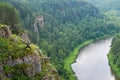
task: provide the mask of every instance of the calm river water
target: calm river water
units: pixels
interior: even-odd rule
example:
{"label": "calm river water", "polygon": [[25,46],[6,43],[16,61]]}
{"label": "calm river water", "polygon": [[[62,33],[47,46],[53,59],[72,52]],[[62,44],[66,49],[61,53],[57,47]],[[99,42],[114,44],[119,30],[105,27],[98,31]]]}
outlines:
{"label": "calm river water", "polygon": [[76,62],[71,65],[73,70],[74,71],[76,76],[78,79],[79,80],[116,80],[114,75],[112,73],[108,64],[108,62],[107,55],[110,49],[110,45],[111,45],[112,38],[107,38],[109,39],[102,40],[92,43],[89,45],[83,48],[80,52],[76,60]]}

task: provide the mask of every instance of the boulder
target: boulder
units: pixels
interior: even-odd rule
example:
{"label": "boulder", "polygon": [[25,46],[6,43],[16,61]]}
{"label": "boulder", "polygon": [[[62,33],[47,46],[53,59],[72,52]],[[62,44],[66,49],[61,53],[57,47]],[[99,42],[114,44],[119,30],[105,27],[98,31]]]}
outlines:
{"label": "boulder", "polygon": [[11,36],[11,32],[9,28],[9,26],[5,26],[5,27],[0,28],[0,37],[10,37]]}

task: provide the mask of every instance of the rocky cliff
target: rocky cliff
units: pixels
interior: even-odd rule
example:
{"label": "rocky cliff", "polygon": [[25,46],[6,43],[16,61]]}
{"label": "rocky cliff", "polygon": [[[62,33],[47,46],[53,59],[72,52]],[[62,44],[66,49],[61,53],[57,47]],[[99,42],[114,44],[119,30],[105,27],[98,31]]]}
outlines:
{"label": "rocky cliff", "polygon": [[4,25],[0,24],[0,80],[60,80],[59,75],[55,68],[51,65],[49,60],[48,57],[47,57],[43,55],[41,50],[36,45],[29,43],[27,43],[28,38],[24,37],[25,34],[21,35],[21,37],[17,36],[12,34],[7,25]]}

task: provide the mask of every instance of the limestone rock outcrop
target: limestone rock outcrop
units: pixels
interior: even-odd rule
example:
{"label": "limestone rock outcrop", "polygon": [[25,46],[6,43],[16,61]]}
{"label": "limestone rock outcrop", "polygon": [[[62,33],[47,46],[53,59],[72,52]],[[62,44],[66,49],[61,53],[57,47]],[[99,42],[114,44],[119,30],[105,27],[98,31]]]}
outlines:
{"label": "limestone rock outcrop", "polygon": [[[31,66],[24,69],[23,70],[26,75],[31,77],[32,76],[33,76],[41,71],[41,61],[39,56],[35,54],[30,54],[32,55],[25,56],[21,58],[14,59],[10,56],[2,61],[2,64],[0,64],[0,72],[4,72],[3,71],[3,67],[4,65],[11,66],[11,67],[16,65],[19,64],[24,64],[22,63],[26,64],[30,64]],[[2,74],[3,73],[1,73],[1,74]]]}
{"label": "limestone rock outcrop", "polygon": [[2,42],[0,44],[0,80],[19,80],[17,79],[22,80],[60,80],[59,75],[55,68],[50,64],[50,62],[49,58],[43,55],[41,50],[36,45],[29,43],[29,48],[28,45],[25,43],[29,42],[29,38],[26,34],[28,33],[23,33],[22,36],[20,36],[12,35],[12,34],[8,26],[5,25],[3,26],[0,25],[0,39]]}
{"label": "limestone rock outcrop", "polygon": [[0,36],[3,37],[10,37],[11,36],[11,32],[9,28],[9,26],[5,25],[4,27],[0,27]]}

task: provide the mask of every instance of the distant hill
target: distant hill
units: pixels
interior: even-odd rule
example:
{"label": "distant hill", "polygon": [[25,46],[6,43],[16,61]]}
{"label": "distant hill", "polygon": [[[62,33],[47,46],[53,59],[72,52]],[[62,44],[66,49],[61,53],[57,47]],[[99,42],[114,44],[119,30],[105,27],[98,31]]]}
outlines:
{"label": "distant hill", "polygon": [[101,0],[103,1],[99,0],[82,0],[92,4],[98,8],[102,11],[116,10],[120,10],[120,4],[119,6],[120,0]]}

